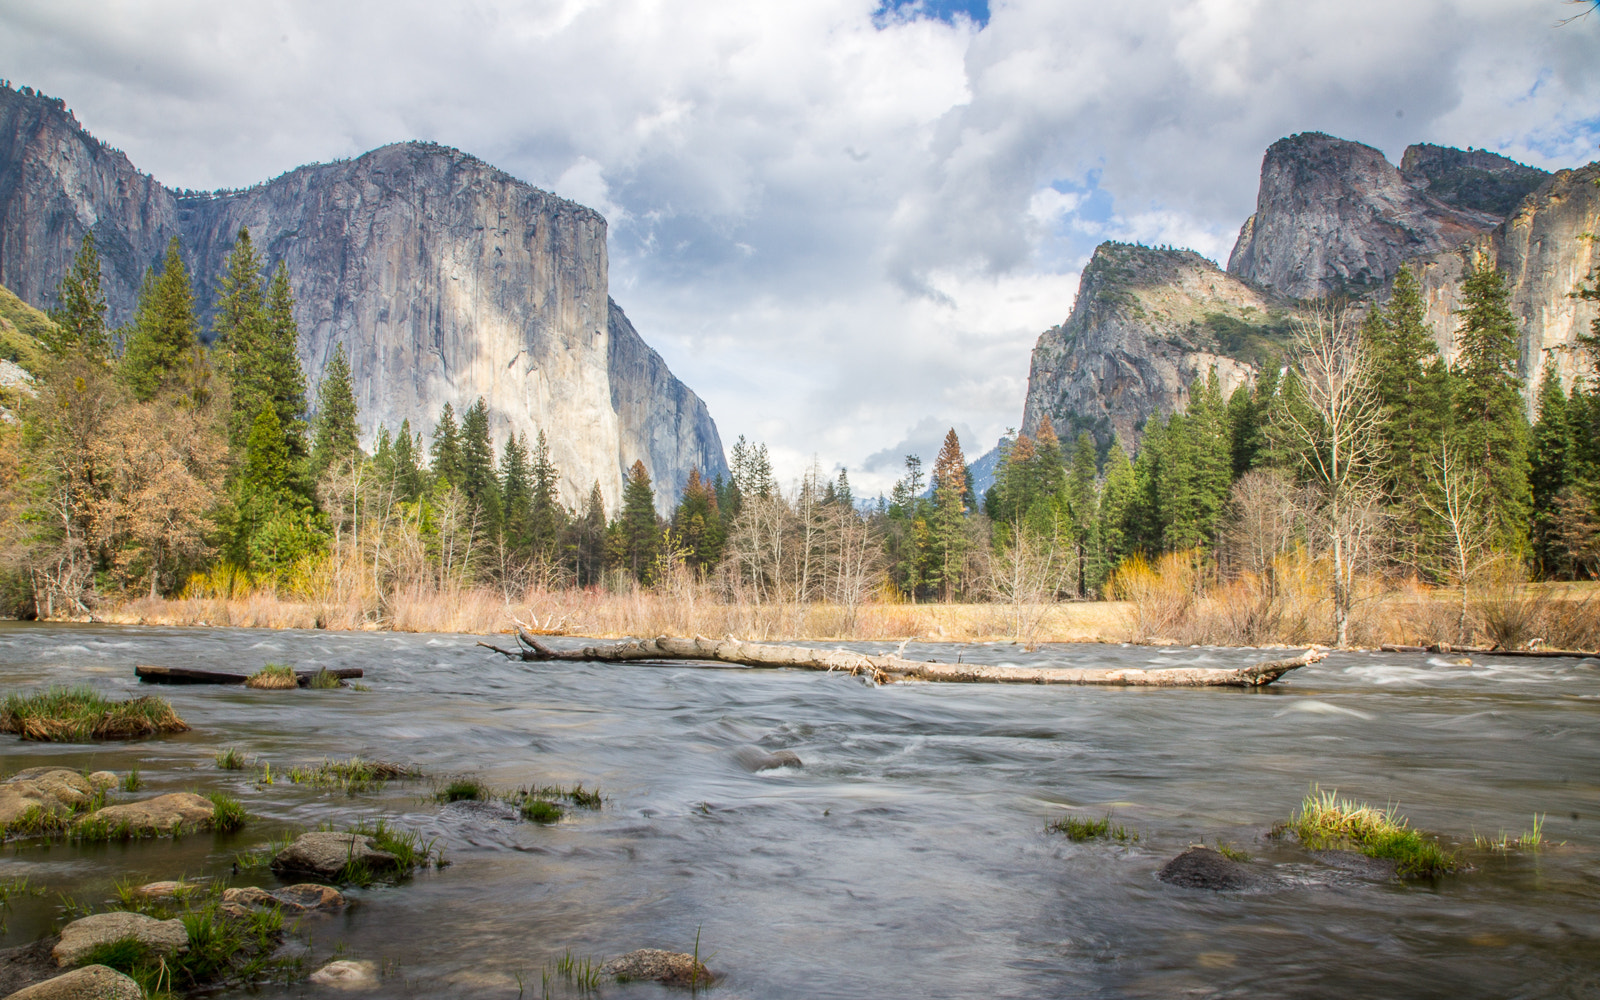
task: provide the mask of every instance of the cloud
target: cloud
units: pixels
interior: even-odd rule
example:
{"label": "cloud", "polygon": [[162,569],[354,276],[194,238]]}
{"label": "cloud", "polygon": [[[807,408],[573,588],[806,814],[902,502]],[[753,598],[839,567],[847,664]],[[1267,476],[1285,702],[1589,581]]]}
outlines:
{"label": "cloud", "polygon": [[1312,5],[1250,0],[1185,0],[1159,5],[1060,0],[831,0],[754,4],[728,0],[537,0],[450,5],[408,0],[234,4],[157,0],[136,7],[72,0],[40,4],[0,0],[0,57],[10,78],[65,98],[88,128],[171,186],[245,186],[305,162],[355,155],[386,142],[420,137],[460,147],[523,179],[601,209],[610,221],[612,291],[644,336],[709,404],[725,436],[767,440],[781,476],[796,477],[808,462],[849,467],[863,494],[889,487],[899,466],[868,470],[927,423],[959,427],[971,458],[1019,420],[1033,339],[1068,315],[1083,261],[1102,238],[1175,243],[1223,260],[1253,203],[1262,150],[1279,136],[1312,128],[1374,144],[1395,160],[1411,141],[1492,148],[1548,168],[1589,161],[1600,141],[1600,17],[1555,27],[1567,9],[1555,0],[1362,0]]}

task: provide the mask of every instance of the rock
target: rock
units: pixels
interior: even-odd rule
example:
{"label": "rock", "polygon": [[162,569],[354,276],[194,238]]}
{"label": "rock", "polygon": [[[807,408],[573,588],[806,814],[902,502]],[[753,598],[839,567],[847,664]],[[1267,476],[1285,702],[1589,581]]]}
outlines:
{"label": "rock", "polygon": [[51,796],[45,793],[31,782],[21,781],[0,785],[0,829],[16,821],[32,809],[42,809],[48,811],[64,810],[63,806]]}
{"label": "rock", "polygon": [[120,777],[113,772],[103,770],[90,773],[87,777],[87,781],[98,791],[108,791],[116,788],[120,783]]}
{"label": "rock", "polygon": [[1204,847],[1193,847],[1167,863],[1157,875],[1161,881],[1181,887],[1219,891],[1233,891],[1249,888],[1257,882],[1256,878],[1245,866],[1230,859],[1218,852]]}
{"label": "rock", "polygon": [[271,863],[272,870],[281,874],[307,874],[330,880],[339,880],[348,865],[361,864],[378,875],[398,870],[399,861],[394,855],[379,849],[370,837],[358,834],[333,832],[310,832],[302,835],[276,855]]}
{"label": "rock", "polygon": [[607,962],[600,971],[621,981],[655,981],[671,985],[688,986],[709,984],[715,976],[704,964],[696,961],[693,955],[685,953],[675,953],[659,949],[640,949]]}
{"label": "rock", "polygon": [[337,989],[354,991],[376,989],[379,984],[376,966],[373,962],[362,960],[338,960],[327,964],[310,975],[309,982]]}
{"label": "rock", "polygon": [[164,900],[175,899],[192,888],[193,884],[175,880],[164,880],[145,884],[133,890],[133,894],[147,899],[158,900]]}
{"label": "rock", "polygon": [[16,991],[59,975],[61,970],[50,953],[59,938],[53,935],[27,944],[0,950],[0,997],[8,998]]}
{"label": "rock", "polygon": [[104,965],[89,965],[25,988],[9,996],[5,1000],[143,1000],[143,991],[133,979]]}
{"label": "rock", "polygon": [[748,771],[757,772],[785,767],[802,768],[803,764],[800,758],[793,751],[783,750],[770,754],[757,747],[742,747],[734,753],[735,760]]}
{"label": "rock", "polygon": [[197,310],[204,321],[215,305],[215,279],[242,225],[287,268],[294,296],[301,365],[320,373],[341,343],[351,364],[364,440],[380,425],[432,428],[445,401],[460,409],[482,395],[495,437],[546,430],[564,502],[581,505],[589,484],[598,481],[608,510],[620,503],[625,467],[639,458],[662,496],[677,496],[694,466],[708,479],[728,473],[721,442],[705,405],[637,335],[608,294],[607,222],[598,212],[537,189],[458,150],[426,142],[396,143],[348,160],[305,166],[254,186],[215,196],[192,196],[165,188],[87,133],[62,104],[7,88],[0,89],[0,177],[28,180],[0,187],[0,281],[32,305],[52,303],[55,289],[91,223],[99,241],[111,325],[131,319],[144,271],[176,235],[196,276]]}
{"label": "rock", "polygon": [[301,883],[274,891],[271,895],[279,903],[285,907],[307,911],[340,909],[346,904],[346,900],[338,890],[331,887],[312,883]]}
{"label": "rock", "polygon": [[78,806],[87,803],[96,791],[95,786],[81,774],[70,769],[50,767],[38,767],[21,770],[7,779],[7,784],[22,784],[29,785],[52,797],[64,806]]}
{"label": "rock", "polygon": [[134,802],[105,807],[80,818],[75,825],[107,823],[114,828],[126,823],[133,832],[147,835],[168,833],[177,828],[187,831],[210,829],[212,822],[214,806],[210,800],[195,793],[181,792],[167,794]]}
{"label": "rock", "polygon": [[1400,172],[1409,183],[1437,199],[1457,208],[1484,213],[1503,219],[1513,214],[1526,197],[1552,176],[1546,171],[1528,166],[1484,149],[1463,150],[1429,144],[1414,144],[1406,149],[1401,159]]}
{"label": "rock", "polygon": [[278,907],[295,911],[332,910],[343,907],[347,901],[338,890],[331,887],[310,883],[301,883],[271,892],[257,887],[230,888],[224,891],[223,898],[226,903],[249,907]]}
{"label": "rock", "polygon": [[137,941],[155,953],[168,955],[187,951],[188,936],[182,920],[176,918],[163,921],[140,913],[114,911],[90,915],[71,922],[62,929],[59,941],[51,952],[60,967],[69,967],[76,964],[98,946],[128,939]]}

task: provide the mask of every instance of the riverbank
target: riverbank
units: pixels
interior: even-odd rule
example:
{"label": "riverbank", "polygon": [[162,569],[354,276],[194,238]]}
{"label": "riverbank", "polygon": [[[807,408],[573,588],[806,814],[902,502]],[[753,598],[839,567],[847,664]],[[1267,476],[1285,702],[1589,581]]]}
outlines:
{"label": "riverbank", "polygon": [[[132,600],[98,610],[93,620],[114,624],[239,627],[480,634],[504,632],[519,622],[546,633],[609,638],[666,635],[736,636],[753,641],[924,641],[1049,643],[1082,642],[1233,646],[1331,644],[1333,630],[1330,602],[1313,586],[1281,586],[1270,593],[1240,585],[1199,593],[1185,580],[1157,578],[1129,600],[1031,604],[874,602],[851,607],[821,603],[754,604],[709,599],[704,593],[608,592],[597,590],[534,590],[510,600],[498,590],[474,589],[396,595],[379,610],[354,601],[306,600],[262,590],[241,595]],[[1526,584],[1468,594],[1464,618],[1460,591],[1414,586],[1362,594],[1352,615],[1352,646],[1374,648],[1380,645],[1600,649],[1600,582]]]}

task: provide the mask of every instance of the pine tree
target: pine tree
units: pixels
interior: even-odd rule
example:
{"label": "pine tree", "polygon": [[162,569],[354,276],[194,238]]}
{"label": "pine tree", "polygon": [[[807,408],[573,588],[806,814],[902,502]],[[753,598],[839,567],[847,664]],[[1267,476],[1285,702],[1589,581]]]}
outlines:
{"label": "pine tree", "polygon": [[452,405],[447,401],[443,406],[434,430],[430,454],[432,473],[441,484],[460,488],[463,480],[462,452],[460,434]]}
{"label": "pine tree", "polygon": [[1553,365],[1547,365],[1537,399],[1537,421],[1532,430],[1532,444],[1530,486],[1532,502],[1532,528],[1534,555],[1541,574],[1546,576],[1563,575],[1571,571],[1565,550],[1557,535],[1557,499],[1573,482],[1577,452],[1569,410],[1569,400]]}
{"label": "pine tree", "polygon": [[350,369],[343,346],[339,343],[319,385],[313,465],[317,477],[330,468],[343,469],[361,457],[357,420],[358,410],[354,396]]}
{"label": "pine tree", "polygon": [[393,479],[399,499],[405,502],[415,502],[422,496],[425,489],[424,477],[418,457],[422,451],[420,434],[413,435],[408,419],[404,419],[394,442],[394,466]]}
{"label": "pine tree", "polygon": [[542,430],[538,433],[532,459],[532,488],[530,502],[530,527],[531,543],[536,554],[553,561],[562,534],[566,526],[567,512],[560,502],[560,473],[552,461],[546,433]]}
{"label": "pine tree", "polygon": [[228,530],[227,555],[237,565],[258,574],[277,576],[290,570],[305,557],[319,550],[326,538],[312,504],[300,492],[297,471],[274,406],[265,402],[252,423],[246,446],[244,465],[234,484],[233,512]]}
{"label": "pine tree", "polygon": [[601,582],[603,575],[607,521],[600,484],[597,480],[592,487],[582,515],[573,525],[573,541],[572,546],[575,575],[579,586],[594,586]]}
{"label": "pine tree", "polygon": [[138,400],[147,401],[166,393],[186,394],[193,400],[198,390],[194,376],[201,354],[189,275],[181,256],[177,236],[170,240],[160,273],[152,269],[146,274],[120,369],[122,378]]}
{"label": "pine tree", "polygon": [[1279,370],[1270,366],[1261,371],[1252,385],[1242,385],[1228,398],[1227,417],[1232,448],[1232,478],[1237,479],[1266,461],[1268,444],[1266,428],[1269,408],[1278,388]]}
{"label": "pine tree", "polygon": [[1106,464],[1105,481],[1101,492],[1095,532],[1097,562],[1090,575],[1092,585],[1098,586],[1116,565],[1135,551],[1135,545],[1129,531],[1129,521],[1136,497],[1137,486],[1134,469],[1120,443],[1113,443]]}
{"label": "pine tree", "polygon": [[703,577],[716,567],[721,557],[725,536],[715,493],[702,479],[698,469],[694,467],[690,474],[680,501],[673,513],[672,529],[678,545],[685,553],[686,563]]}
{"label": "pine tree", "polygon": [[1463,321],[1458,336],[1460,352],[1455,367],[1456,386],[1454,416],[1457,437],[1470,461],[1487,477],[1489,500],[1500,546],[1518,553],[1526,546],[1531,500],[1528,447],[1529,429],[1521,397],[1522,381],[1519,368],[1519,337],[1502,275],[1486,262],[1481,262],[1467,277],[1463,285]]}
{"label": "pine tree", "polygon": [[[261,407],[272,400],[260,362],[266,336],[266,307],[260,273],[262,265],[247,229],[241,228],[218,281],[216,304],[212,322],[214,348],[223,356],[223,367],[232,385],[231,409],[228,423],[230,446],[238,453],[244,450]],[[281,429],[284,415],[280,412],[278,418]]]}
{"label": "pine tree", "polygon": [[508,548],[519,558],[527,558],[532,552],[531,526],[532,490],[525,437],[514,433],[509,435],[502,452],[499,469],[499,492],[502,509],[503,530]]}
{"label": "pine tree", "polygon": [[57,289],[57,306],[49,314],[56,327],[45,346],[58,355],[75,352],[99,362],[107,362],[111,353],[111,345],[106,326],[107,304],[102,289],[102,271],[93,230],[86,232],[69,272],[60,280]]}
{"label": "pine tree", "polygon": [[463,415],[460,436],[461,466],[461,480],[460,487],[467,498],[478,507],[481,526],[487,538],[499,530],[501,523],[501,506],[497,480],[494,469],[494,450],[490,436],[487,406],[484,398],[480,397]]}
{"label": "pine tree", "polygon": [[1097,452],[1093,437],[1087,430],[1079,433],[1064,490],[1077,560],[1077,593],[1080,598],[1087,596],[1089,555],[1093,546],[1093,533],[1097,523],[1099,502],[1095,487],[1097,471]]}
{"label": "pine tree", "polygon": [[930,530],[932,582],[941,585],[946,602],[951,601],[964,576],[966,545],[966,516],[968,509],[966,485],[966,467],[957,433],[952,427],[948,432],[934,466],[933,477],[933,507],[929,525]]}
{"label": "pine tree", "polygon": [[[306,408],[306,380],[298,359],[299,330],[293,315],[294,302],[285,264],[280,261],[268,289],[266,305],[266,336],[260,359],[273,403],[277,409],[292,456],[299,460],[307,455],[305,414]],[[352,425],[355,417],[353,390],[350,395]],[[345,378],[349,378],[348,358],[345,358]]]}
{"label": "pine tree", "polygon": [[641,585],[651,583],[660,549],[661,535],[655,510],[655,497],[650,478],[641,460],[636,460],[631,469],[624,488],[622,508],[618,518],[621,563]]}

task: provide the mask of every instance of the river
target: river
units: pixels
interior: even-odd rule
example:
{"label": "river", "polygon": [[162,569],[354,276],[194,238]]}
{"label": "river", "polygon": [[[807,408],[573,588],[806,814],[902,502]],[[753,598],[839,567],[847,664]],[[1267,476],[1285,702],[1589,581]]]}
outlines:
{"label": "river", "polygon": [[[373,959],[383,967],[382,996],[514,998],[540,996],[540,970],[566,953],[600,959],[641,947],[694,948],[724,977],[712,995],[725,998],[1053,997],[1600,997],[1600,671],[1571,660],[1476,659],[1470,667],[1424,654],[1338,653],[1259,692],[935,684],[872,685],[838,674],[721,668],[511,663],[487,652],[474,636],[0,624],[0,690],[79,682],[119,695],[136,693],[135,663],[251,671],[266,662],[365,668],[367,690],[273,692],[220,687],[144,688],[170,698],[193,732],[132,744],[40,745],[0,736],[0,773],[45,763],[143,773],[147,793],[224,789],[240,797],[255,819],[242,833],[98,847],[8,845],[0,858],[0,880],[24,876],[51,895],[13,900],[0,947],[48,934],[63,895],[103,905],[115,881],[227,874],[234,852],[289,830],[386,814],[440,842],[452,864],[398,886],[350,891],[356,906],[300,925],[315,955]],[[1314,785],[1401,810],[1418,827],[1454,840],[1529,829],[1535,812],[1546,817],[1541,851],[1464,852],[1473,870],[1431,882],[1387,882],[1348,875],[1266,835]],[[436,805],[424,779],[353,797],[216,769],[214,753],[235,746],[285,772],[291,765],[359,755],[417,763],[434,780],[470,773],[497,787],[581,782],[604,792],[605,807],[541,827],[466,804]],[[907,656],[1030,665],[1231,665],[1283,654],[1211,648],[954,646],[911,645]],[[1279,875],[1275,889],[1226,895],[1174,888],[1155,879],[1163,863],[1193,843],[1222,841]],[[1065,813],[1105,815],[1141,833],[1137,844],[1074,843],[1044,826]],[[805,767],[747,772],[739,749],[793,750]],[[224,995],[275,997],[328,993],[302,983]],[[603,985],[605,997],[665,996],[655,984]]]}

